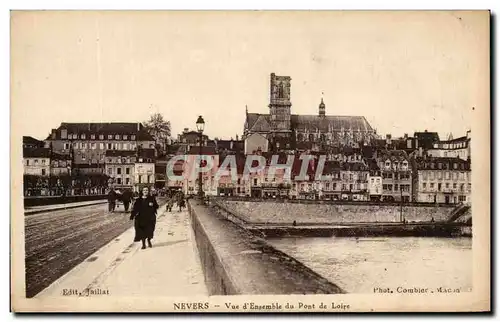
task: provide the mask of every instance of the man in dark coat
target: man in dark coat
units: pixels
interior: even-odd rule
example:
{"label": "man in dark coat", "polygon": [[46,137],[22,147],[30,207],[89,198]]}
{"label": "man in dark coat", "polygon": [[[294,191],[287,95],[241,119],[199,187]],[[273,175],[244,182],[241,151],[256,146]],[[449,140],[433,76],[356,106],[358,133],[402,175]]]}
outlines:
{"label": "man in dark coat", "polygon": [[107,200],[108,198],[108,211],[110,212],[114,212],[116,205],[116,197],[117,197],[115,192],[114,189],[111,188],[109,192],[108,193]]}
{"label": "man in dark coat", "polygon": [[135,220],[134,224],[135,230],[135,235],[134,242],[142,241],[142,249],[146,248],[145,242],[147,238],[149,248],[152,247],[151,240],[154,236],[154,232],[156,223],[156,216],[157,210],[159,206],[155,198],[149,194],[149,187],[143,187],[141,196],[137,198],[135,202],[131,213],[130,220]]}
{"label": "man in dark coat", "polygon": [[123,193],[121,198],[124,206],[125,211],[128,212],[129,208],[132,198],[132,193],[129,189],[125,189]]}

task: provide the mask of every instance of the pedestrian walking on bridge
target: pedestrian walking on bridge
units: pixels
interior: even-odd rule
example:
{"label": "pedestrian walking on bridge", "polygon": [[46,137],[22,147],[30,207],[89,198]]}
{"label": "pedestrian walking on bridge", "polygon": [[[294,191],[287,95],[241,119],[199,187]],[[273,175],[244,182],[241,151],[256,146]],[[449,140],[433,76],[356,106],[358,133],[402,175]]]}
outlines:
{"label": "pedestrian walking on bridge", "polygon": [[152,247],[151,239],[153,239],[156,222],[156,214],[159,207],[155,197],[150,195],[150,191],[148,187],[144,187],[141,194],[134,203],[131,215],[129,220],[134,220],[135,234],[134,242],[142,241],[142,249],[146,249],[146,239],[148,242],[148,247]]}

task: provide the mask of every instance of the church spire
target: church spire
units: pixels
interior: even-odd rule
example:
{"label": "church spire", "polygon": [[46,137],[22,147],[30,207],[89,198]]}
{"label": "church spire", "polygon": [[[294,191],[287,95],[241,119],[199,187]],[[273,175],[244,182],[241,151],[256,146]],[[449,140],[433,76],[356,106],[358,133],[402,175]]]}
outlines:
{"label": "church spire", "polygon": [[324,103],[323,97],[323,93],[322,91],[321,103],[319,105],[319,116],[325,116],[325,111],[326,107]]}

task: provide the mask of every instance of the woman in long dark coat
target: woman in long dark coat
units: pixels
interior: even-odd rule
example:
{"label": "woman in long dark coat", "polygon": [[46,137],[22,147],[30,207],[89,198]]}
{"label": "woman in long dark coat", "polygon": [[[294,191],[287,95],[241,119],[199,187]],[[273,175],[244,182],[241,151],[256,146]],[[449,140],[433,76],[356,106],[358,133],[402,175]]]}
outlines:
{"label": "woman in long dark coat", "polygon": [[135,235],[134,242],[142,241],[142,249],[146,249],[146,239],[147,239],[149,247],[152,247],[151,240],[154,236],[154,232],[156,223],[156,213],[159,206],[155,198],[149,194],[149,188],[145,186],[142,190],[142,194],[137,198],[133,206],[132,212],[130,218],[131,220],[135,219],[134,225],[135,229]]}

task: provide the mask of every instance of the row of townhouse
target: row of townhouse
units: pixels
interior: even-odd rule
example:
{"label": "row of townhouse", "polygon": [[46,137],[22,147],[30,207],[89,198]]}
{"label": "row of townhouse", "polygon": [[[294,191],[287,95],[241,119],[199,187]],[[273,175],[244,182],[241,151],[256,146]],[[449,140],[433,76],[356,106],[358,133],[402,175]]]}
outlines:
{"label": "row of townhouse", "polygon": [[[219,155],[212,149],[203,153],[213,156],[214,167],[202,176],[204,193],[208,195],[233,196],[264,198],[280,198],[367,201],[396,202],[417,202],[450,203],[469,202],[471,190],[470,177],[470,160],[463,160],[459,158],[437,158],[430,156],[416,157],[401,150],[380,150],[369,158],[353,154],[344,158],[327,158],[320,181],[316,176],[319,158],[310,161],[304,178],[299,178],[302,162],[297,154],[291,169],[291,180],[287,180],[286,171],[279,168],[272,177],[268,177],[271,154],[262,154],[269,162],[261,171],[245,176],[245,155],[239,154],[235,155],[237,161],[236,178],[229,171],[219,172],[219,179],[216,175],[224,159],[224,155]],[[180,188],[187,194],[196,194],[198,190],[198,177],[190,178],[185,175],[181,180],[168,181],[168,186]],[[177,174],[185,174],[186,168],[180,162],[177,166]],[[287,154],[279,154],[278,164],[286,164]],[[191,156],[195,157],[198,152],[194,151]]]}
{"label": "row of townhouse", "polygon": [[[67,175],[71,177],[78,177],[78,180],[93,183],[95,178],[99,178],[99,184],[105,177],[106,187],[112,186],[137,190],[143,185],[154,186],[156,177],[156,152],[154,140],[141,123],[62,123],[59,127],[52,130],[49,136],[43,141],[38,140],[31,137],[23,137],[23,159],[25,175],[40,177],[39,182],[49,182],[43,185],[45,190],[51,190],[53,186],[50,182],[54,177]],[[85,188],[84,194],[87,190],[95,191],[97,187]],[[53,190],[41,194],[54,194]],[[98,190],[100,194],[103,189],[99,186]]]}

